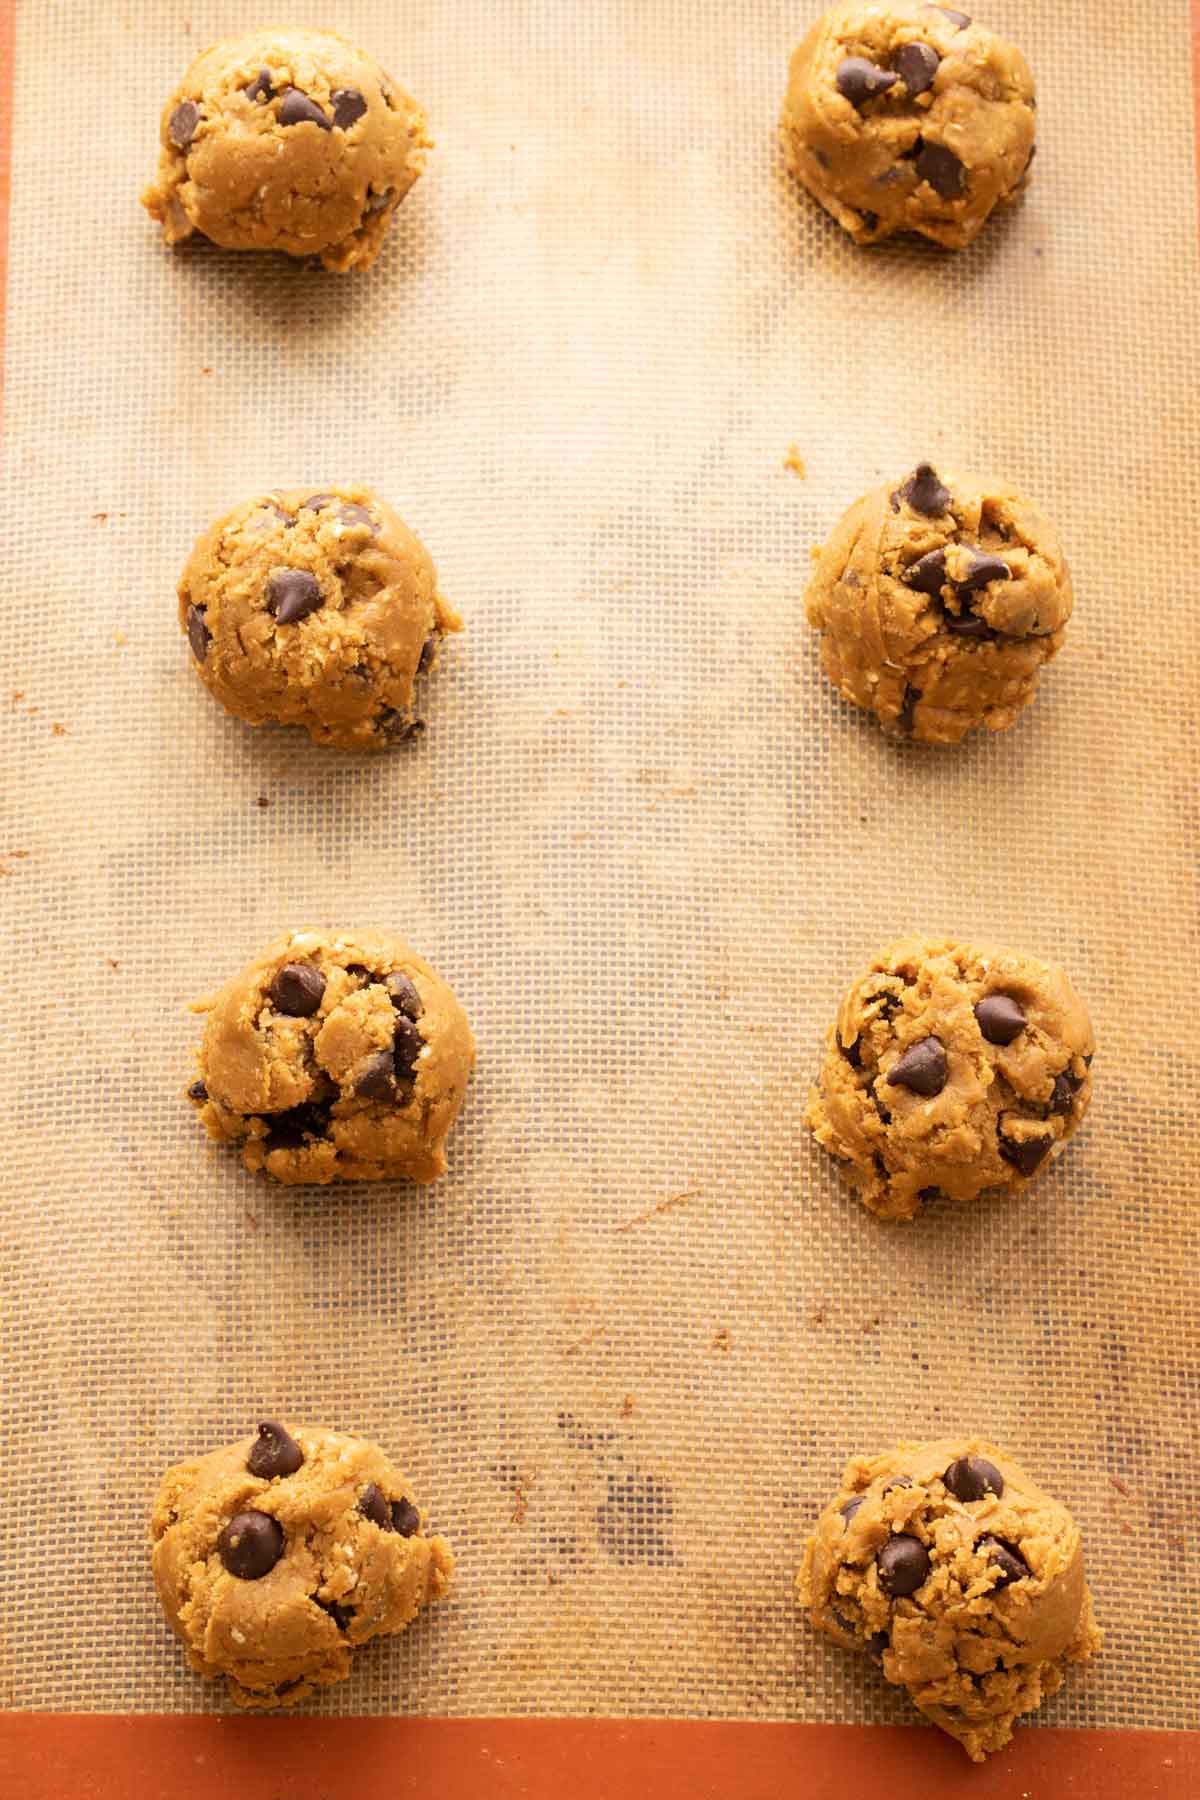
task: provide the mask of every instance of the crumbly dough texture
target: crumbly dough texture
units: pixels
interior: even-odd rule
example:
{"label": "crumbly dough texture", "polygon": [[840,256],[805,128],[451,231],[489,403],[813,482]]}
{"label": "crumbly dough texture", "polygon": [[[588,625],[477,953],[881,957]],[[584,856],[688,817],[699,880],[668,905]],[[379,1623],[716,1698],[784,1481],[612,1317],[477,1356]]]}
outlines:
{"label": "crumbly dough texture", "polygon": [[240,1145],[243,1165],[287,1184],[407,1178],[427,1183],[446,1172],[445,1139],[461,1106],[476,1051],[466,1015],[449,986],[402,940],[382,930],[307,930],[281,934],[260,956],[216,993],[194,1004],[207,1018],[198,1057],[199,1077],[187,1091],[212,1139]]}
{"label": "crumbly dough texture", "polygon": [[279,491],[249,499],[215,522],[196,542],[178,583],[179,621],[189,643],[193,665],[207,688],[229,712],[251,724],[301,725],[316,742],[345,750],[382,750],[416,735],[425,727],[415,710],[417,680],[433,668],[444,635],[461,630],[461,618],[438,592],[435,568],[425,548],[397,515],[369,488],[354,484]]}
{"label": "crumbly dough texture", "polygon": [[1073,604],[1072,580],[1052,521],[1013,488],[1002,483],[940,472],[923,463],[906,478],[872,490],[849,508],[820,552],[806,596],[807,622],[820,633],[823,669],[846,700],[873,713],[888,733],[938,745],[958,743],[972,728],[1008,729],[1037,693],[1040,667],[1060,651]]}
{"label": "crumbly dough texture", "polygon": [[[375,1443],[313,1426],[287,1426],[304,1457],[296,1472],[267,1479],[248,1472],[253,1436],[170,1469],[161,1483],[151,1522],[153,1574],[166,1617],[186,1648],[191,1667],[207,1678],[226,1677],[233,1700],[242,1707],[268,1709],[299,1702],[314,1690],[347,1677],[354,1648],[378,1636],[400,1632],[427,1603],[445,1594],[454,1563],[445,1539],[424,1534],[425,1519],[415,1513],[410,1486]],[[245,1511],[266,1514],[282,1529],[282,1552],[270,1570],[255,1580],[229,1573],[217,1541],[234,1518]],[[382,1525],[361,1510],[374,1488],[385,1502]],[[405,1535],[390,1524],[390,1502],[408,1502]]]}
{"label": "crumbly dough texture", "polygon": [[[807,1121],[820,1144],[841,1160],[864,1205],[884,1219],[912,1220],[923,1200],[938,1191],[956,1201],[972,1200],[985,1191],[1021,1192],[1038,1169],[1061,1151],[1088,1111],[1094,1038],[1086,1008],[1062,969],[1013,951],[914,936],[891,943],[849,989],[828,1037],[825,1059],[808,1103]],[[988,1011],[1000,1000],[1007,1002],[1015,1031],[1008,1043],[990,1041],[985,1033]]]}
{"label": "crumbly dough texture", "polygon": [[377,257],[394,211],[425,167],[426,119],[420,108],[370,57],[337,35],[292,27],[260,29],[213,44],[193,62],[161,115],[159,175],[141,197],[169,246],[198,234],[230,250],[281,250],[295,257],[315,257],[332,272],[366,269]]}
{"label": "crumbly dough texture", "polygon": [[896,0],[893,4],[841,4],[826,12],[793,55],[782,127],[791,163],[801,182],[858,243],[872,243],[902,232],[917,233],[949,249],[969,245],[995,209],[1014,200],[1026,184],[1034,151],[1036,101],[1032,76],[1021,51],[957,10]]}
{"label": "crumbly dough texture", "polygon": [[[920,1712],[959,1740],[975,1762],[1010,1741],[1014,1722],[1060,1687],[1066,1663],[1086,1661],[1102,1644],[1085,1580],[1080,1534],[1066,1507],[1040,1490],[1017,1463],[990,1444],[973,1438],[903,1443],[889,1453],[852,1458],[843,1472],[840,1490],[821,1515],[805,1549],[797,1590],[815,1626],[840,1644],[880,1658],[886,1680],[905,1687]],[[879,1555],[895,1535],[918,1540],[928,1559],[927,1577],[910,1593],[888,1593]],[[979,1499],[960,1500],[942,1478],[959,1459],[979,1456],[1001,1477],[1002,1493],[989,1486]]]}

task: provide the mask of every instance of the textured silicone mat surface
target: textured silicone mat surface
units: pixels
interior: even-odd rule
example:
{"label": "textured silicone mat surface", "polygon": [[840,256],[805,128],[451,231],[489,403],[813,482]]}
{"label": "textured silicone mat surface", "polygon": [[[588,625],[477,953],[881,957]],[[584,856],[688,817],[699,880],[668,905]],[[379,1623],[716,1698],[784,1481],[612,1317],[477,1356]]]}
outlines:
{"label": "textured silicone mat surface", "polygon": [[[1029,200],[965,254],[855,250],[783,174],[774,131],[790,53],[816,8],[698,1],[289,6],[362,42],[428,107],[438,147],[372,274],[343,280],[211,250],[166,254],[135,199],[155,163],[158,108],[194,52],[248,17],[234,5],[25,4],[19,6],[4,447],[0,904],[3,958],[3,1698],[10,1707],[194,1710],[224,1703],[187,1671],[152,1599],[144,1521],[161,1470],[274,1414],[372,1433],[392,1452],[460,1556],[454,1595],[403,1638],[365,1651],[323,1710],[704,1715],[879,1721],[911,1716],[871,1670],[813,1637],[790,1598],[802,1538],[848,1452],[962,1428],[994,1436],[1081,1522],[1107,1653],[1043,1712],[1053,1724],[1185,1725],[1195,1717],[1200,1346],[1195,1298],[1197,525],[1195,200],[1187,11],[1140,1],[1070,11],[996,0],[981,15],[1022,42],[1040,83],[1040,156]],[[907,1231],[866,1217],[798,1123],[839,990],[884,940],[912,927],[1006,942],[1064,962],[1091,1005],[1099,1042],[1096,1101],[1084,1131],[1024,1201],[931,1210]],[[481,1062],[438,1187],[286,1192],[258,1184],[206,1146],[181,1099],[197,1025],[182,1009],[285,925],[331,921],[398,928],[453,982],[475,1022]],[[926,456],[1017,480],[1058,520],[1077,579],[1077,619],[1036,706],[1010,735],[945,753],[895,747],[830,694],[801,614],[809,551],[857,492]],[[426,739],[388,761],[351,760],[225,718],[192,677],[172,589],[194,534],[257,488],[367,478],[425,539],[467,624],[433,683]]]}

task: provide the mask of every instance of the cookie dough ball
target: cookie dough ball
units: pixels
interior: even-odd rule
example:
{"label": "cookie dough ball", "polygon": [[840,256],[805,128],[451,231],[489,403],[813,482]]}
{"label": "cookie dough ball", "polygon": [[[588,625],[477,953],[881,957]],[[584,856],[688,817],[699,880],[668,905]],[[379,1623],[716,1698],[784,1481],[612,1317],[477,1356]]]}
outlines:
{"label": "cookie dough ball", "polygon": [[807,620],[820,634],[824,670],[845,699],[875,714],[888,733],[937,744],[958,743],[972,728],[1008,729],[1037,693],[1040,667],[1060,650],[1074,601],[1071,579],[1056,530],[1048,518],[1009,485],[939,472],[923,462],[905,480],[873,490],[850,506],[820,553],[806,596]]}
{"label": "cookie dough ball", "polygon": [[1059,1154],[1088,1111],[1094,1041],[1088,1013],[1064,972],[1056,966],[1006,950],[973,947],[950,940],[909,937],[889,945],[845,995],[807,1111],[807,1121],[820,1144],[841,1160],[864,1205],[883,1218],[911,1220],[924,1199],[939,1191],[955,1201],[972,1200],[986,1190],[1020,1192],[1048,1158]]}
{"label": "cookie dough ball", "polygon": [[1066,1508],[1040,1490],[1016,1463],[990,1444],[972,1438],[901,1444],[893,1451],[848,1462],[837,1497],[825,1508],[805,1549],[797,1589],[814,1625],[839,1643],[877,1659],[887,1680],[903,1687],[923,1714],[960,1741],[975,1762],[1010,1741],[1014,1722],[1061,1686],[1065,1663],[1086,1661],[1101,1644],[1085,1579],[1080,1534]]}
{"label": "cookie dough ball", "polygon": [[1035,104],[1033,79],[1020,51],[956,9],[896,0],[894,4],[834,5],[817,23],[793,56],[783,118],[784,134],[792,165],[803,184],[858,243],[871,243],[901,232],[918,233],[949,249],[969,245],[995,209],[1013,200],[1025,185],[1034,152]]}
{"label": "cookie dough ball", "polygon": [[196,1672],[208,1678],[226,1677],[233,1700],[243,1707],[266,1709],[297,1703],[313,1691],[349,1675],[352,1649],[378,1636],[400,1632],[424,1605],[445,1593],[454,1562],[444,1539],[427,1535],[410,1487],[377,1446],[364,1439],[322,1429],[268,1421],[259,1424],[256,1435],[170,1470],[161,1484],[151,1523],[153,1573],[162,1605]]}
{"label": "cookie dough ball", "polygon": [[281,250],[295,257],[318,257],[325,268],[338,272],[367,268],[379,253],[392,214],[424,168],[427,139],[423,111],[371,58],[335,34],[283,27],[259,30],[214,44],[194,61],[162,113],[159,176],[141,197],[171,246],[197,233],[230,250]]}
{"label": "cookie dough ball", "polygon": [[411,738],[425,728],[415,709],[415,683],[434,666],[443,635],[462,629],[461,619],[438,592],[434,566],[422,544],[387,505],[364,486],[279,491],[247,501],[213,524],[196,542],[178,583],[179,618],[199,677],[228,711],[251,724],[301,725],[316,742],[347,750],[380,750]]}
{"label": "cookie dough ball", "polygon": [[285,933],[217,993],[195,1004],[208,1015],[198,1057],[200,1078],[187,1090],[211,1138],[240,1145],[243,1165],[287,1184],[407,1178],[427,1183],[446,1172],[445,1139],[460,1108],[474,1061],[474,1044],[467,1018],[449,986],[399,938],[380,930]]}

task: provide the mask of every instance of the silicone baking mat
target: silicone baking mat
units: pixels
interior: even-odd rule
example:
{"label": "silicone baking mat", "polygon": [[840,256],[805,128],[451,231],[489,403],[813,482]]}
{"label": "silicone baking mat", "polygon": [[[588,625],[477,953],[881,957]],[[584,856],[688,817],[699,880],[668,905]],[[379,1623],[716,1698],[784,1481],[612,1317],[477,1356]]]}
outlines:
{"label": "silicone baking mat", "polygon": [[[785,175],[774,130],[790,55],[816,6],[708,0],[347,0],[286,10],[361,41],[427,106],[438,147],[370,275],[338,279],[275,260],[161,247],[136,198],[154,168],[159,107],[194,53],[254,18],[235,4],[18,0],[10,76],[12,165],[5,365],[0,886],[4,981],[3,1700],[16,1712],[183,1713],[226,1708],[185,1666],[152,1597],[145,1520],[160,1472],[273,1414],[367,1432],[390,1449],[459,1555],[454,1593],[402,1637],[368,1648],[312,1712],[908,1723],[905,1700],[797,1617],[791,1586],[804,1534],[850,1452],[959,1429],[993,1436],[1075,1512],[1107,1645],[1030,1727],[1184,1728],[1197,1723],[1200,1343],[1195,1292],[1197,1028],[1197,285],[1191,41],[1185,5],[987,3],[980,15],[1023,45],[1039,78],[1039,164],[1029,198],[964,254],[854,248]],[[1091,1006],[1098,1039],[1095,1106],[1080,1136],[1023,1200],[930,1209],[908,1230],[867,1217],[800,1125],[805,1094],[842,986],[887,938],[914,927],[1009,943],[1065,963]],[[284,926],[328,922],[396,927],[450,979],[473,1017],[481,1056],[437,1186],[282,1191],[255,1181],[205,1143],[181,1097],[197,1027],[184,1008]],[[1013,478],[1058,520],[1076,576],[1077,615],[1035,707],[1011,733],[942,752],[892,745],[827,687],[801,610],[810,552],[854,495],[925,457]],[[175,619],[173,581],[196,533],[252,491],[345,478],[372,481],[424,538],[467,625],[433,680],[425,739],[386,760],[350,759],[226,718],[195,681]]]}

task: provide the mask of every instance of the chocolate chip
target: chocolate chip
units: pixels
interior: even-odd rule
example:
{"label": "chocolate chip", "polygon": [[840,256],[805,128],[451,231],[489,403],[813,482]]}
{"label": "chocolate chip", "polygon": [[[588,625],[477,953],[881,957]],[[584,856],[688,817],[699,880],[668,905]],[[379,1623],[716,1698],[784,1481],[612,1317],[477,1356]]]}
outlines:
{"label": "chocolate chip", "polygon": [[201,108],[192,100],[184,100],[173,110],[168,125],[168,138],[172,145],[181,152],[186,152],[190,146],[202,117]]}
{"label": "chocolate chip", "polygon": [[946,609],[943,613],[943,622],[948,630],[955,634],[963,637],[980,639],[994,636],[987,622],[969,610],[957,614]]}
{"label": "chocolate chip", "polygon": [[971,23],[971,16],[965,14],[960,11],[943,7],[936,7],[959,30],[965,30]]}
{"label": "chocolate chip", "polygon": [[243,88],[244,94],[252,101],[268,101],[274,98],[274,90],[268,69],[261,67],[254,81]]}
{"label": "chocolate chip", "polygon": [[998,1146],[1001,1157],[1025,1177],[1029,1177],[1036,1171],[1053,1145],[1053,1137],[1043,1136],[1016,1140],[999,1135]]}
{"label": "chocolate chip", "polygon": [[396,1018],[393,1052],[395,1072],[398,1079],[406,1079],[411,1076],[412,1071],[424,1045],[424,1041],[416,1026],[402,1014]]}
{"label": "chocolate chip", "polygon": [[355,1082],[355,1091],[359,1096],[370,1099],[388,1099],[393,1096],[395,1087],[395,1071],[392,1052],[382,1051],[370,1057]]}
{"label": "chocolate chip", "polygon": [[312,122],[327,131],[331,129],[330,122],[322,110],[310,97],[294,87],[290,87],[283,92],[277,114],[278,122],[284,126],[295,126],[305,122]]}
{"label": "chocolate chip", "polygon": [[841,1515],[848,1525],[865,1501],[863,1496],[856,1496],[844,1503],[839,1510]]}
{"label": "chocolate chip", "polygon": [[367,525],[374,535],[378,535],[380,527],[366,507],[356,503],[348,503],[341,507],[339,516],[342,522],[351,526]]}
{"label": "chocolate chip", "polygon": [[893,58],[894,65],[910,96],[914,98],[931,87],[941,59],[932,46],[923,42],[916,41],[900,46]]}
{"label": "chocolate chip", "polygon": [[217,1541],[218,1553],[225,1568],[231,1575],[244,1580],[257,1580],[269,1574],[284,1552],[284,1534],[277,1520],[259,1510],[246,1510],[235,1515],[222,1530]]}
{"label": "chocolate chip", "polygon": [[1069,1072],[1065,1071],[1055,1076],[1049,1111],[1061,1115],[1069,1115],[1073,1109],[1075,1095],[1082,1084]]}
{"label": "chocolate chip", "polygon": [[879,222],[879,216],[874,212],[864,208],[861,212],[861,222],[864,229],[869,232],[873,232],[877,229]]}
{"label": "chocolate chip", "polygon": [[318,1011],[326,986],[325,977],[310,963],[287,963],[280,968],[271,982],[268,992],[271,1000],[277,1010],[289,1016],[310,1017]]}
{"label": "chocolate chip", "polygon": [[838,1048],[845,1059],[854,1069],[861,1069],[861,1048],[858,1040],[856,1039],[848,1045],[842,1041],[839,1033],[837,1039]]}
{"label": "chocolate chip", "polygon": [[195,1102],[202,1103],[208,1100],[208,1091],[204,1081],[198,1080],[192,1083],[187,1090],[189,1098]]}
{"label": "chocolate chip", "polygon": [[967,574],[955,582],[956,589],[961,595],[972,594],[979,591],[995,581],[1011,579],[1011,569],[1003,559],[997,556],[972,551]]}
{"label": "chocolate chip", "polygon": [[1004,1046],[1010,1045],[1026,1026],[1027,1020],[1024,1011],[1014,999],[1005,994],[993,994],[984,998],[974,1008],[975,1016],[985,1041],[995,1045]]}
{"label": "chocolate chip", "polygon": [[325,603],[319,582],[310,572],[288,568],[274,573],[268,578],[267,595],[269,608],[278,623],[282,625],[297,622],[321,608]]}
{"label": "chocolate chip", "polygon": [[878,1096],[877,1079],[870,1082],[869,1087],[870,1096],[875,1106],[881,1121],[886,1127],[892,1123],[892,1112]]}
{"label": "chocolate chip", "polygon": [[212,634],[206,625],[206,608],[195,604],[189,604],[186,615],[186,632],[192,652],[197,661],[203,663],[206,657],[208,647],[212,639]]}
{"label": "chocolate chip", "polygon": [[896,1488],[905,1489],[910,1488],[914,1485],[912,1478],[906,1475],[899,1475],[886,1482],[882,1490],[884,1495]]}
{"label": "chocolate chip", "polygon": [[929,1556],[923,1544],[914,1536],[902,1533],[891,1536],[878,1553],[876,1563],[880,1585],[891,1597],[901,1597],[913,1594],[921,1587],[929,1575],[931,1566]]}
{"label": "chocolate chip", "polygon": [[945,514],[949,507],[951,496],[949,491],[941,482],[931,464],[922,461],[892,496],[893,500],[904,500],[912,510],[926,517],[935,518]]}
{"label": "chocolate chip", "polygon": [[374,213],[383,210],[393,198],[394,189],[387,188],[377,193],[369,187],[367,196],[365,210],[369,213]]}
{"label": "chocolate chip", "polygon": [[325,507],[334,503],[337,499],[336,495],[324,492],[309,496],[301,504],[302,509],[307,510],[320,511]]}
{"label": "chocolate chip", "polygon": [[904,576],[905,585],[931,596],[939,596],[946,581],[946,558],[944,549],[937,549],[927,553],[909,567]]}
{"label": "chocolate chip", "polygon": [[421,1016],[423,1005],[419,992],[409,976],[399,971],[394,971],[385,978],[384,984],[393,1005],[400,1013],[413,1020]]}
{"label": "chocolate chip", "polygon": [[836,73],[836,83],[839,93],[857,109],[861,109],[866,102],[893,87],[900,78],[896,73],[882,68],[861,57],[851,57],[842,61]]}
{"label": "chocolate chip", "polygon": [[407,1538],[414,1536],[418,1531],[420,1526],[420,1515],[416,1507],[405,1497],[392,1503],[391,1510],[392,1528],[401,1536]]}
{"label": "chocolate chip", "polygon": [[439,634],[435,633],[425,640],[418,663],[417,674],[426,674],[434,660],[439,642]]}
{"label": "chocolate chip", "polygon": [[392,743],[397,743],[412,740],[426,729],[425,721],[409,713],[389,708],[383,710],[376,719],[376,728],[380,735]]}
{"label": "chocolate chip", "polygon": [[341,88],[333,91],[331,97],[334,109],[333,118],[334,125],[342,129],[348,129],[367,112],[367,103],[361,92],[353,88]]}
{"label": "chocolate chip", "polygon": [[989,1563],[1000,1571],[1000,1578],[996,1584],[997,1588],[1006,1586],[1015,1581],[1028,1578],[1031,1574],[1029,1566],[1016,1547],[1002,1539],[988,1536],[978,1540],[976,1548],[987,1555]]}
{"label": "chocolate chip", "polygon": [[927,1097],[937,1096],[944,1088],[947,1078],[947,1061],[944,1047],[938,1038],[930,1036],[913,1043],[901,1056],[886,1076],[888,1085],[902,1086],[917,1094]]}
{"label": "chocolate chip", "polygon": [[916,706],[921,696],[921,691],[906,683],[900,711],[897,717],[897,730],[907,736],[911,736],[914,727]]}
{"label": "chocolate chip", "polygon": [[871,1634],[867,1641],[867,1650],[872,1657],[882,1658],[883,1653],[890,1645],[890,1633],[881,1630]]}
{"label": "chocolate chip", "polygon": [[987,1459],[977,1456],[964,1456],[954,1460],[945,1471],[942,1478],[946,1488],[960,1502],[969,1503],[981,1500],[989,1493],[1002,1498],[1005,1486],[1001,1472]]}
{"label": "chocolate chip", "polygon": [[365,1517],[378,1525],[381,1529],[388,1530],[394,1529],[389,1505],[378,1485],[374,1483],[369,1483],[358,1500],[358,1511]]}
{"label": "chocolate chip", "polygon": [[964,164],[947,146],[927,141],[914,162],[918,176],[929,184],[942,199],[953,199],[962,195],[964,184]]}
{"label": "chocolate chip", "polygon": [[265,1144],[267,1151],[300,1149],[311,1139],[323,1137],[331,1117],[328,1106],[310,1101],[268,1118],[269,1129]]}
{"label": "chocolate chip", "polygon": [[247,1471],[253,1475],[265,1479],[288,1476],[295,1473],[304,1463],[304,1455],[299,1445],[282,1424],[274,1421],[264,1421],[257,1424],[258,1435],[247,1457]]}
{"label": "chocolate chip", "polygon": [[354,1614],[353,1609],[345,1607],[336,1602],[316,1599],[316,1604],[333,1619],[340,1631],[346,1631],[353,1620]]}
{"label": "chocolate chip", "polygon": [[884,988],[863,997],[865,1004],[878,1006],[880,1016],[885,1020],[890,1020],[901,1007],[901,997],[890,989]]}

